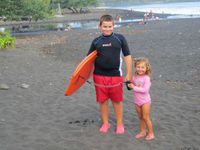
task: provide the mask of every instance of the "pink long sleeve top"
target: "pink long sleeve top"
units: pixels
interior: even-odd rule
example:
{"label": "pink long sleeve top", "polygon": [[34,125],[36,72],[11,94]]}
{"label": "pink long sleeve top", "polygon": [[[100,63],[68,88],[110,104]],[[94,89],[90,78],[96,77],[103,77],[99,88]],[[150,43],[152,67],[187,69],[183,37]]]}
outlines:
{"label": "pink long sleeve top", "polygon": [[148,102],[152,103],[151,102],[150,92],[149,94],[151,84],[150,77],[147,75],[143,75],[145,76],[133,76],[133,80],[134,88],[133,87],[134,95],[134,103],[139,106],[141,106],[146,103],[150,103]]}

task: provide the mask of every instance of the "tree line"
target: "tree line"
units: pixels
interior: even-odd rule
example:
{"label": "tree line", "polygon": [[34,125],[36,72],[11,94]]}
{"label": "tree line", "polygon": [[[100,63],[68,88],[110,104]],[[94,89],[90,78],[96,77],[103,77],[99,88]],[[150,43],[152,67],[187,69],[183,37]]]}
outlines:
{"label": "tree line", "polygon": [[80,13],[83,9],[84,8],[91,6],[97,6],[98,4],[98,0],[1,0],[0,5],[0,18],[2,18],[5,20],[20,20],[24,17],[31,17],[29,18],[38,21],[36,20],[47,18],[51,16],[58,8],[58,4],[62,9],[68,9],[72,11],[74,13]]}

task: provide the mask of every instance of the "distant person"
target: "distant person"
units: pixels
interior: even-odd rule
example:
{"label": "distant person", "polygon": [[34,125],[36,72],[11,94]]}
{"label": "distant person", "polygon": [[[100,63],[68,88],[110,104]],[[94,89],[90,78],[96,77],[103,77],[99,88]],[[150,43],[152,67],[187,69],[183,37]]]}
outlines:
{"label": "distant person", "polygon": [[[139,139],[140,138],[145,137],[146,140],[151,140],[155,138],[154,135],[152,127],[152,123],[150,117],[151,99],[149,91],[150,89],[151,83],[150,76],[152,69],[151,71],[151,66],[147,58],[138,58],[135,60],[134,67],[135,69],[133,78],[132,79],[132,83],[128,85],[128,87],[133,89],[134,93],[134,100],[136,111],[138,115],[140,122],[140,132],[137,134],[136,134],[135,138]],[[146,127],[147,129],[147,134],[146,131]]]}
{"label": "distant person", "polygon": [[147,11],[145,14],[144,12],[144,16],[143,19],[145,23],[148,21],[148,17],[149,13]]}
{"label": "distant person", "polygon": [[116,118],[116,131],[115,129],[116,134],[124,134],[123,113],[123,104],[122,106],[123,98],[123,89],[122,64],[122,56],[124,56],[124,60],[126,65],[126,75],[125,80],[131,80],[132,68],[132,59],[127,42],[124,36],[113,32],[114,28],[114,18],[110,15],[103,15],[100,19],[99,28],[102,34],[98,37],[94,39],[89,50],[88,55],[97,49],[97,57],[95,61],[93,80],[94,80],[96,95],[96,99],[100,106],[102,122],[103,123],[99,130],[100,132],[104,133],[108,132],[110,127],[109,120],[109,99],[111,99],[113,106]]}
{"label": "distant person", "polygon": [[70,31],[71,30],[71,26],[69,25],[68,24],[65,30],[66,31]]}
{"label": "distant person", "polygon": [[154,19],[155,18],[154,14],[152,10],[150,10],[149,15],[149,19]]}
{"label": "distant person", "polygon": [[145,11],[142,21],[139,22],[139,24],[143,25],[147,24],[148,18],[148,13],[146,12]]}
{"label": "distant person", "polygon": [[122,19],[118,14],[116,18],[117,20],[117,21],[121,22],[122,20]]}
{"label": "distant person", "polygon": [[118,21],[121,22],[122,21],[122,17],[121,19],[120,15]]}

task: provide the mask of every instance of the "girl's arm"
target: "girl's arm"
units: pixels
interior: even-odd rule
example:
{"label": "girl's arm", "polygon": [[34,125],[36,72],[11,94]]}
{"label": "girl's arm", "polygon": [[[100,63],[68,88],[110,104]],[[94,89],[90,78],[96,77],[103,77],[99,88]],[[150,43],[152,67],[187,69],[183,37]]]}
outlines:
{"label": "girl's arm", "polygon": [[136,92],[145,93],[149,91],[151,84],[150,78],[151,77],[147,76],[146,75],[144,85],[142,87],[134,86],[133,90]]}

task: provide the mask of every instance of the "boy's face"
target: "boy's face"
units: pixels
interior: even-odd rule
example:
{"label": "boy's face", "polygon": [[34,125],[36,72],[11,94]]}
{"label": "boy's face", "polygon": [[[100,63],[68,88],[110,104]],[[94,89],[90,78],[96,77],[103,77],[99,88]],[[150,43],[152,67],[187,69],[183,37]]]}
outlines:
{"label": "boy's face", "polygon": [[99,26],[100,30],[104,36],[107,36],[111,35],[114,29],[114,26],[112,21],[103,21],[101,25]]}

